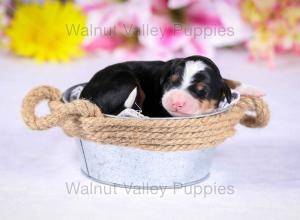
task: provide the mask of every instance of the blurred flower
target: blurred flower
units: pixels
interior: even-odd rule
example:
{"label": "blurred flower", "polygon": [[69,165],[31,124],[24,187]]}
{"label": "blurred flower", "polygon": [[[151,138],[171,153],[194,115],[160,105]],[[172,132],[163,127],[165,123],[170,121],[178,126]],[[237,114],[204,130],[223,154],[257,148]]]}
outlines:
{"label": "blurred flower", "polygon": [[4,44],[5,40],[4,29],[7,25],[9,20],[6,14],[7,4],[9,2],[2,1],[4,2],[0,2],[0,46],[2,46]]}
{"label": "blurred flower", "polygon": [[247,21],[251,24],[254,31],[253,37],[247,42],[247,46],[250,52],[250,57],[255,58],[259,57],[266,60],[270,63],[273,63],[273,60],[276,53],[280,53],[293,52],[299,55],[300,41],[300,3],[296,0],[269,0],[265,1],[251,0],[242,0],[241,5],[241,12],[246,21]]}
{"label": "blurred flower", "polygon": [[[125,1],[103,0],[101,1],[93,2],[89,4],[83,4],[83,9],[87,16],[87,26],[90,30],[90,34],[86,38],[84,47],[88,52],[107,51],[112,51],[118,48],[125,48],[128,50],[135,51],[139,45],[137,35],[136,28],[149,21],[150,15],[150,5],[148,0],[131,0]],[[97,34],[95,30],[100,28],[100,33]]]}
{"label": "blurred flower", "polygon": [[[108,34],[91,35],[87,37],[85,44],[85,49],[89,52],[111,51],[120,55],[121,52],[128,57],[128,53],[132,57],[135,53],[138,58],[163,59],[171,58],[175,56],[185,56],[194,54],[198,54],[212,56],[213,52],[213,45],[207,40],[200,37],[198,38],[184,31],[192,26],[221,26],[221,22],[216,14],[212,12],[214,5],[206,1],[179,1],[157,0],[148,1],[146,0],[131,0],[123,1],[101,0],[87,4],[83,4],[82,6],[88,17],[88,27],[91,29],[98,27],[102,28],[106,27],[113,29],[112,33]],[[183,26],[182,30],[176,30],[174,25],[179,23]],[[155,29],[159,29],[159,33],[151,33]]]}
{"label": "blurred flower", "polygon": [[197,0],[168,0],[167,2],[169,3],[167,4],[169,8],[174,9],[180,8],[190,5],[192,3],[197,2]]}
{"label": "blurred flower", "polygon": [[260,9],[254,1],[255,0],[243,0],[241,4],[241,8],[242,14],[246,21],[251,22],[249,23],[256,24],[262,22],[264,22],[271,14],[272,12],[273,11],[268,8],[265,10]]}
{"label": "blurred flower", "polygon": [[205,26],[221,26],[222,22],[219,15],[216,9],[216,5],[219,3],[214,1],[198,0],[152,0],[152,9],[155,15],[166,15],[170,17],[171,21],[175,22]]}
{"label": "blurred flower", "polygon": [[181,30],[177,29],[172,22],[167,19],[163,17],[154,17],[151,24],[150,28],[159,26],[163,32],[161,36],[160,34],[154,35],[140,35],[139,40],[146,50],[149,58],[154,57],[157,59],[171,59],[175,57],[189,56],[197,54],[200,55],[205,55],[212,58],[214,54],[214,50],[211,44],[203,39],[201,40],[195,38],[192,34],[188,34]]}
{"label": "blurred flower", "polygon": [[[265,10],[269,11],[273,9],[274,9],[277,4],[277,0],[253,0],[254,3],[259,10]],[[286,0],[282,0],[284,1]]]}
{"label": "blurred flower", "polygon": [[83,5],[83,10],[86,14],[95,12],[97,16],[99,26],[100,25],[107,26],[111,26],[120,23],[131,24],[136,26],[145,22],[149,20],[150,13],[149,8],[149,1],[145,0],[100,0],[91,2],[90,4]]}
{"label": "blurred flower", "polygon": [[257,59],[255,58],[260,58],[268,61],[270,66],[274,65],[273,64],[274,51],[273,50],[273,45],[275,41],[274,37],[273,37],[272,33],[269,32],[268,29],[261,27],[255,31],[254,35],[252,39],[252,40],[247,42],[246,45],[250,52],[249,58],[252,60]]}
{"label": "blurred flower", "polygon": [[299,4],[297,5],[291,5],[286,7],[282,9],[282,14],[283,16],[290,25],[297,25],[298,22],[299,24],[300,18],[300,6]]}
{"label": "blurred flower", "polygon": [[[154,15],[161,17],[167,17],[169,21],[177,24],[180,23],[184,33],[186,35],[188,34],[183,30],[186,29],[202,30],[202,33],[192,38],[192,44],[187,41],[183,46],[182,51],[188,51],[183,47],[193,47],[193,45],[198,48],[199,44],[206,52],[203,55],[211,56],[215,47],[220,47],[233,45],[245,41],[251,34],[250,29],[240,17],[239,6],[239,0],[210,1],[202,0],[152,0],[152,10]],[[198,51],[195,47],[193,51]],[[182,54],[186,56],[190,54]],[[189,38],[188,35],[185,39]],[[207,51],[211,51],[208,54]],[[212,33],[207,35],[207,33]]]}
{"label": "blurred flower", "polygon": [[10,43],[9,45],[12,51],[18,55],[35,58],[38,61],[68,61],[69,59],[78,57],[83,55],[83,52],[80,46],[84,38],[84,37],[81,33],[73,34],[68,33],[66,26],[69,25],[78,25],[85,26],[85,18],[81,11],[72,3],[60,4],[62,3],[56,2],[48,2],[41,4],[32,3],[21,5],[17,7],[13,18],[9,27],[7,28],[6,33],[10,39]]}
{"label": "blurred flower", "polygon": [[[187,56],[195,54],[213,57],[215,47],[235,44],[243,40],[249,36],[249,31],[245,31],[243,21],[240,17],[238,11],[238,0],[215,1],[197,0],[124,0],[120,1],[114,0],[107,0],[87,1],[90,3],[80,0],[75,1],[82,7],[88,18],[87,27],[91,31],[85,40],[84,47],[88,52],[98,52],[102,53],[108,51],[119,55],[124,53],[125,58],[136,56],[141,59],[146,57],[151,59],[166,59],[178,56]],[[103,29],[111,29],[107,35]],[[99,34],[95,34],[97,28],[101,30]],[[217,33],[223,30],[223,35]]]}

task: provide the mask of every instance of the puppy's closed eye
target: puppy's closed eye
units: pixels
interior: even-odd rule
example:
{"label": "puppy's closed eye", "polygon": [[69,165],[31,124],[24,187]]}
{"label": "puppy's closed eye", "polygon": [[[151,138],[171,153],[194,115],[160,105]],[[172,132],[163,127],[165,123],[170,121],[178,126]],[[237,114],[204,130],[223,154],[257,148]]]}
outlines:
{"label": "puppy's closed eye", "polygon": [[200,82],[198,83],[196,83],[193,88],[193,90],[197,96],[197,98],[204,99],[206,95],[207,91],[206,90],[206,85],[204,83]]}
{"label": "puppy's closed eye", "polygon": [[197,83],[195,87],[197,91],[203,91],[205,88],[205,84],[200,82],[201,83]]}

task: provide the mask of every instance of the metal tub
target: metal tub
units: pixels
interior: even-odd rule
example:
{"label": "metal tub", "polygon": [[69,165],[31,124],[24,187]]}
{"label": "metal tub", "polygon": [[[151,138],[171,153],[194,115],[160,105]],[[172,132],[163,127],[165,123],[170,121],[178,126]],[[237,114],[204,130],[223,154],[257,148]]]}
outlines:
{"label": "metal tub", "polygon": [[[150,151],[134,148],[103,144],[98,144],[94,142],[79,139],[77,140],[81,156],[81,169],[84,174],[93,180],[101,183],[123,187],[140,187],[144,188],[157,187],[162,187],[171,188],[195,184],[202,181],[208,176],[214,154],[214,148],[210,148],[197,150],[184,151],[166,152]],[[73,86],[64,93],[63,100],[67,102],[74,100],[74,91],[78,90],[78,86]],[[156,119],[146,119],[149,120],[158,120]],[[170,120],[174,120],[172,117]]]}

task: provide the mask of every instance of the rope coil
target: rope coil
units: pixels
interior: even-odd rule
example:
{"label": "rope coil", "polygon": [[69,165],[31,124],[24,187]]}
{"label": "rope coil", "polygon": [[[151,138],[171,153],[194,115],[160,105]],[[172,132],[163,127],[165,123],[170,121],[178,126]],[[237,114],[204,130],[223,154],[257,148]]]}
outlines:
{"label": "rope coil", "polygon": [[[264,127],[269,123],[270,113],[267,105],[261,98],[249,96],[242,96],[239,102],[231,109],[224,113],[202,118],[180,119],[181,120],[159,119],[153,120],[149,119],[127,118],[113,118],[103,115],[97,106],[86,100],[76,100],[69,103],[64,103],[61,101],[62,93],[57,89],[50,86],[41,86],[33,89],[27,94],[23,101],[22,110],[22,116],[25,123],[28,127],[34,130],[45,130],[57,126],[62,127],[65,133],[70,136],[92,141],[103,144],[137,147],[145,150],[164,151],[191,150],[207,147],[212,147],[225,141],[225,139],[235,134],[235,125],[239,123],[245,126],[253,128]],[[35,113],[35,108],[40,102],[47,100],[51,113],[45,116],[37,117]]]}

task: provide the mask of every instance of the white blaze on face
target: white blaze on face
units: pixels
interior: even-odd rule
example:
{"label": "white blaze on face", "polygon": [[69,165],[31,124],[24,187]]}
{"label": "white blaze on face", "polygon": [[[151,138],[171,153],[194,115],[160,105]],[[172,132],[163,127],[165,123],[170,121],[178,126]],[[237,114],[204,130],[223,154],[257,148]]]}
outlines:
{"label": "white blaze on face", "polygon": [[189,116],[202,113],[201,104],[197,99],[193,97],[187,89],[192,83],[194,79],[195,74],[205,69],[206,65],[200,61],[187,61],[185,64],[184,73],[183,71],[182,81],[179,87],[175,87],[171,89],[164,94],[162,98],[162,105],[171,115],[176,116]]}
{"label": "white blaze on face", "polygon": [[188,88],[191,84],[196,73],[200,71],[205,69],[206,65],[203,62],[199,61],[187,61],[185,65],[185,67],[183,75],[183,79],[182,83],[180,87],[180,89],[184,89]]}

